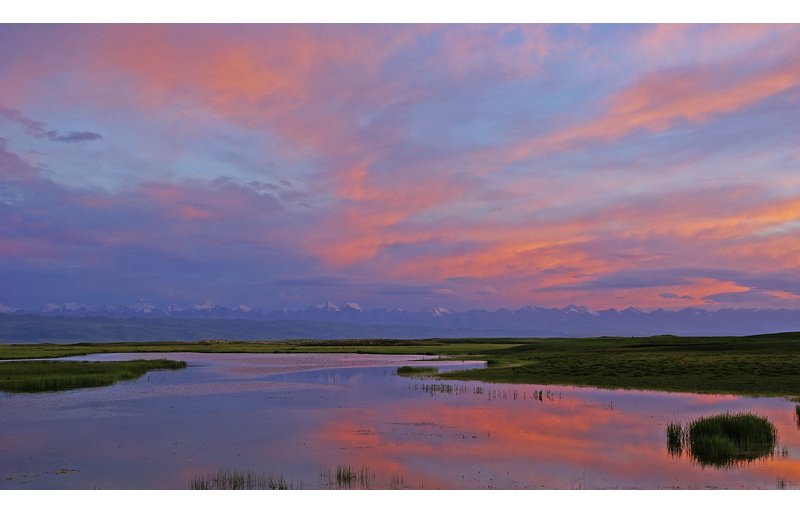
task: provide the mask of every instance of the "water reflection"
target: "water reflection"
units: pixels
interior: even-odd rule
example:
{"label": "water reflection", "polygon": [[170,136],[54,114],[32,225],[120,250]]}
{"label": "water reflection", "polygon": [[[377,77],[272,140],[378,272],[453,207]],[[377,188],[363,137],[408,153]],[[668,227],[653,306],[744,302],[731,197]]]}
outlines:
{"label": "water reflection", "polygon": [[[795,403],[780,399],[710,396],[535,385],[510,385],[398,376],[395,370],[404,365],[419,366],[418,357],[380,357],[352,355],[248,355],[183,354],[189,368],[177,373],[151,373],[149,381],[143,378],[101,389],[89,389],[46,395],[0,398],[0,488],[69,489],[186,489],[193,479],[219,475],[235,484],[248,479],[256,486],[281,486],[280,478],[292,488],[329,488],[341,465],[343,478],[351,475],[357,487],[360,472],[372,488],[456,489],[685,488],[800,488],[800,434]],[[739,467],[726,469],[671,455],[663,446],[667,425],[727,411],[749,411],[769,419],[780,434],[780,457],[758,459]],[[426,361],[444,371],[445,363]]]}

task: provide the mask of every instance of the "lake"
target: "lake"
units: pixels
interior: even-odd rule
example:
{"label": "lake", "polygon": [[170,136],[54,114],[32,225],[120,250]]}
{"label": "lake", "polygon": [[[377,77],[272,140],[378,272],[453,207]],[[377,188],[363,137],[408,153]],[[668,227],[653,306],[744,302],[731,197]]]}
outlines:
{"label": "lake", "polygon": [[[405,365],[432,365],[441,369],[483,366],[480,362],[447,362],[428,357],[349,354],[215,354],[171,353],[167,357],[188,362],[186,370],[151,372],[137,379],[106,387],[37,394],[2,394],[0,400],[0,489],[188,489],[192,483],[226,470],[282,480],[290,488],[463,489],[773,489],[800,487],[800,432],[795,403],[785,399],[599,389],[563,386],[489,384],[397,375],[396,368]],[[666,429],[671,422],[683,422],[728,411],[744,411],[767,417],[777,429],[777,445],[773,455],[735,466],[717,467],[668,450]],[[113,360],[166,357],[163,353],[77,356],[71,360]],[[344,483],[335,476],[344,469],[360,477]]]}

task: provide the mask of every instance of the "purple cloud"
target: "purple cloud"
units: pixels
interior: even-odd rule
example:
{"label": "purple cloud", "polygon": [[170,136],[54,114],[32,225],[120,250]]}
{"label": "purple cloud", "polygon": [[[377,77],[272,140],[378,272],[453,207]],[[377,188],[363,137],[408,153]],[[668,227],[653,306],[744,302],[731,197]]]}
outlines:
{"label": "purple cloud", "polygon": [[59,142],[72,143],[101,139],[102,135],[92,132],[87,131],[77,132],[70,132],[64,136],[58,135],[54,130],[46,132],[48,139]]}
{"label": "purple cloud", "polygon": [[33,120],[24,116],[17,110],[8,108],[0,104],[0,120],[4,119],[23,126],[29,134],[37,138],[44,138],[54,142],[75,143],[100,139],[102,135],[93,132],[85,131],[78,132],[72,131],[65,135],[60,135],[56,130],[46,130],[43,122]]}

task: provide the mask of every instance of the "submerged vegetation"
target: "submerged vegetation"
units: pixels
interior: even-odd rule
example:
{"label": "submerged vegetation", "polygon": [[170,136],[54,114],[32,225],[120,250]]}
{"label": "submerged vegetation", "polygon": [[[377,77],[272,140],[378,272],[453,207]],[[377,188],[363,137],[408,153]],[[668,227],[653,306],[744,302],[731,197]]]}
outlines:
{"label": "submerged vegetation", "polygon": [[749,413],[726,413],[697,419],[684,426],[678,423],[670,423],[667,428],[667,444],[669,453],[675,456],[686,454],[703,466],[711,466],[719,468],[731,468],[774,455],[777,438],[777,431],[773,424],[766,418]]}
{"label": "submerged vegetation", "polygon": [[73,344],[66,345],[46,344],[0,345],[0,359],[29,358],[49,358],[97,353],[166,352],[237,353],[347,353],[436,355],[488,361],[488,368],[446,372],[438,375],[445,378],[491,382],[550,385],[569,385],[708,393],[799,397],[800,391],[800,332],[740,337],[678,337],[674,336],[523,339],[518,338],[469,339],[381,340],[301,340],[278,342],[246,342],[228,341]]}
{"label": "submerged vegetation", "polygon": [[110,385],[120,380],[136,379],[149,371],[167,369],[173,370],[187,367],[185,362],[162,359],[156,360],[139,360],[115,362],[38,361],[20,361],[0,362],[0,390],[7,392],[35,392],[56,391],[86,387],[93,387]]}

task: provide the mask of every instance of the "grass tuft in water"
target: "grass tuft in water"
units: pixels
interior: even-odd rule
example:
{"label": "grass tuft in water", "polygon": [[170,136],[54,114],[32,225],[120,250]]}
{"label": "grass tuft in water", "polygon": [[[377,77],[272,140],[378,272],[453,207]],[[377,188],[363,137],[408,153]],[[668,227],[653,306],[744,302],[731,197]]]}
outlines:
{"label": "grass tuft in water", "polygon": [[798,430],[799,428],[800,430],[800,404],[796,404],[798,405],[795,405],[795,418]]}
{"label": "grass tuft in water", "polygon": [[257,473],[250,471],[245,472],[234,470],[223,469],[218,471],[214,474],[196,477],[189,482],[189,489],[194,490],[283,490],[294,489],[291,482],[287,483],[283,475],[277,475],[270,473]]}
{"label": "grass tuft in water", "polygon": [[686,433],[682,425],[676,422],[672,422],[667,427],[667,439],[668,451],[670,455],[677,457],[682,456],[684,447],[686,440]]}
{"label": "grass tuft in water", "polygon": [[152,370],[173,370],[185,368],[186,362],[161,359],[155,360],[139,360],[112,362],[40,361],[20,361],[0,362],[0,391],[17,393],[22,392],[31,393],[66,390],[76,388],[106,386],[121,380],[135,379]]}
{"label": "grass tuft in water", "polygon": [[352,490],[369,490],[374,489],[375,474],[371,470],[369,466],[353,467],[349,465],[337,465],[336,469],[330,468],[322,468],[319,475],[319,482],[322,487],[327,489]]}
{"label": "grass tuft in water", "polygon": [[749,413],[726,413],[708,417],[702,417],[691,422],[686,427],[676,423],[670,423],[667,428],[667,443],[669,454],[676,455],[687,453],[702,466],[711,466],[719,468],[733,468],[774,454],[777,437],[777,431],[773,424],[766,418]]}
{"label": "grass tuft in water", "polygon": [[396,374],[400,376],[428,376],[437,375],[439,371],[438,367],[428,366],[402,366],[397,369]]}

